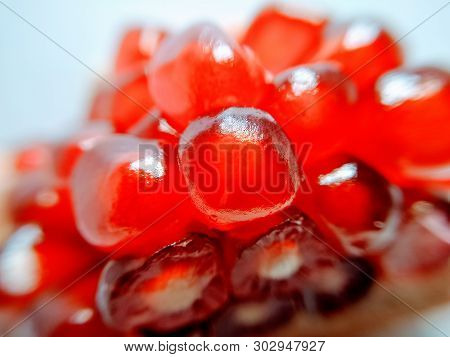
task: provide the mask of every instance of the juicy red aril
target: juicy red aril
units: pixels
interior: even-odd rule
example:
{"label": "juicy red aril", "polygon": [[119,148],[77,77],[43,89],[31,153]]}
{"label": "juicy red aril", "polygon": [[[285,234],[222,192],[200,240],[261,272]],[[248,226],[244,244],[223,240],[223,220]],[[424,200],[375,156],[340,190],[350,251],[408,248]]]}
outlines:
{"label": "juicy red aril", "polygon": [[361,19],[339,26],[330,26],[327,32],[325,30],[325,38],[321,47],[313,58],[313,60],[320,61],[334,61],[338,63],[344,73],[352,79],[361,91],[371,89],[377,78],[383,73],[399,66],[402,64],[402,55],[401,50],[398,45],[394,41],[390,34],[377,23],[371,20],[361,20]]}
{"label": "juicy red aril", "polygon": [[182,134],[178,153],[181,166],[193,201],[204,220],[214,227],[222,229],[234,228],[233,225],[268,216],[277,212],[288,206],[292,201],[299,184],[299,174],[290,142],[273,118],[265,112],[251,108],[230,108],[213,117],[205,117],[192,122]]}
{"label": "juicy red aril", "polygon": [[[360,143],[357,148],[362,156],[374,165],[392,181],[402,185],[420,186],[440,183],[450,185],[450,176],[448,172],[450,153],[450,141],[445,138],[450,129],[449,116],[450,118],[450,76],[448,72],[434,68],[419,68],[392,71],[384,75],[377,81],[375,98],[367,101],[361,110],[367,119],[362,123],[362,130],[356,134],[360,137]],[[370,136],[370,141],[366,140]]]}
{"label": "juicy red aril", "polygon": [[28,297],[40,291],[53,287],[63,287],[79,275],[83,273],[96,264],[101,257],[79,238],[55,231],[43,231],[41,227],[35,224],[28,224],[19,227],[8,239],[0,254],[0,294],[21,298]]}
{"label": "juicy red aril", "polygon": [[149,88],[156,105],[163,113],[168,115],[169,122],[176,130],[183,130],[191,120],[203,115],[218,111],[231,106],[255,106],[266,91],[265,74],[249,50],[242,48],[218,28],[208,24],[200,24],[192,27],[181,33],[166,40],[157,51],[149,67]]}
{"label": "juicy red aril", "polygon": [[121,133],[125,132],[143,117],[148,114],[153,107],[154,103],[149,93],[147,84],[148,78],[143,68],[136,71],[127,72],[118,77],[116,88],[110,88],[110,110],[109,117],[117,132]]}
{"label": "juicy red aril", "polygon": [[152,110],[150,113],[141,119],[133,126],[129,129],[127,133],[145,139],[154,139],[168,143],[172,143],[174,144],[178,143],[179,135],[180,135],[161,115],[158,110]]}
{"label": "juicy red aril", "polygon": [[99,139],[111,133],[110,125],[106,122],[96,122],[85,128],[73,136],[58,147],[55,154],[55,161],[56,171],[59,176],[63,178],[68,178],[81,155],[86,151],[91,149]]}
{"label": "juicy red aril", "polygon": [[33,327],[33,331],[37,336],[68,337],[118,336],[118,332],[108,327],[103,323],[100,315],[95,306],[95,298],[99,277],[99,270],[97,269],[82,277],[69,286],[66,286],[64,290],[59,292],[51,289],[36,299],[33,305],[35,312],[30,320]]}
{"label": "juicy red aril", "polygon": [[443,266],[449,262],[450,254],[450,208],[448,203],[440,202],[428,199],[417,199],[409,205],[405,215],[405,218],[398,232],[395,242],[380,258],[380,265],[388,277],[393,278],[402,278],[416,274],[426,273],[438,267]]}
{"label": "juicy red aril", "polygon": [[[295,67],[284,72],[275,77],[274,81],[276,88],[263,102],[262,107],[276,119],[294,145],[298,156],[307,144],[311,148],[306,159],[310,161],[316,158],[337,150],[345,142],[349,129],[354,121],[353,105],[356,101],[356,91],[351,81],[346,80],[345,76],[333,65],[324,63]],[[305,157],[299,157],[300,160],[305,160]]]}
{"label": "juicy red aril", "polygon": [[51,144],[45,143],[37,143],[32,145],[25,147],[20,150],[15,154],[14,163],[15,168],[19,173],[32,172],[32,171],[47,170],[53,167],[54,161],[54,149]]}
{"label": "juicy red aril", "polygon": [[312,165],[305,167],[305,175],[312,192],[299,192],[296,201],[298,206],[333,236],[337,237],[344,250],[351,255],[361,255],[370,254],[382,250],[395,238],[397,229],[402,218],[402,194],[399,189],[391,185],[378,173],[363,163],[345,155],[339,155],[320,160]]}
{"label": "juicy red aril", "polygon": [[293,302],[289,300],[277,299],[267,299],[263,300],[255,300],[239,302],[235,302],[221,313],[221,314],[211,322],[210,334],[214,336],[230,337],[234,336],[253,336],[258,335],[272,331],[279,325],[285,324],[295,315],[295,306]]}
{"label": "juicy red aril", "polygon": [[45,172],[31,172],[19,178],[12,191],[10,197],[10,207],[12,219],[19,224],[32,222],[37,223],[46,229],[50,229],[73,234],[76,230],[70,194],[67,184],[63,180]]}
{"label": "juicy red aril", "polygon": [[125,33],[120,43],[115,63],[115,72],[118,73],[132,69],[142,68],[146,66],[159,46],[162,41],[166,36],[166,32],[164,30],[153,28],[132,28]]}
{"label": "juicy red aril", "polygon": [[359,266],[338,255],[324,243],[313,225],[305,218],[299,218],[299,222],[290,222],[277,227],[262,237],[252,246],[243,251],[239,259],[232,270],[231,279],[234,295],[242,299],[272,297],[293,297],[297,300],[301,300],[308,310],[328,311],[349,303],[365,293],[371,282],[370,277],[372,273],[369,266]]}
{"label": "juicy red aril", "polygon": [[279,72],[287,68],[307,61],[315,52],[318,48],[320,44],[323,29],[326,23],[325,19],[303,17],[300,13],[292,15],[292,11],[283,11],[284,9],[277,7],[268,7],[258,14],[250,25],[243,37],[242,43],[250,47],[266,68],[275,73]]}
{"label": "juicy red aril", "polygon": [[189,219],[190,203],[183,185],[175,157],[157,141],[142,140],[126,135],[114,135],[102,140],[81,157],[72,175],[71,189],[77,225],[82,235],[89,243],[102,249],[122,255],[131,253],[141,255],[149,255],[169,244],[177,241],[184,236]]}
{"label": "juicy red aril", "polygon": [[168,332],[203,320],[223,306],[227,299],[227,286],[225,273],[219,252],[214,244],[205,237],[201,236],[195,236],[182,242],[169,246],[148,259],[112,261],[105,267],[99,287],[97,298],[97,302],[105,322],[114,327],[124,330],[128,330],[136,328],[145,328],[158,332]]}

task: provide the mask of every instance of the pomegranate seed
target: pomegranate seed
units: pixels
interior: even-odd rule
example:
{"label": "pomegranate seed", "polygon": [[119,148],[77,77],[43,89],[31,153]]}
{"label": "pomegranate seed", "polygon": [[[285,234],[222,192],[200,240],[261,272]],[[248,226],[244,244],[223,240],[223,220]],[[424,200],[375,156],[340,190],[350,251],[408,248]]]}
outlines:
{"label": "pomegranate seed", "polygon": [[325,38],[321,47],[312,60],[319,61],[334,61],[338,63],[344,73],[352,78],[359,90],[364,91],[372,88],[377,78],[383,73],[399,66],[403,63],[401,50],[390,34],[377,23],[372,20],[359,19],[339,26],[331,26],[325,32]]}
{"label": "pomegranate seed", "polygon": [[363,255],[372,254],[380,251],[390,244],[395,237],[402,218],[402,192],[396,187],[391,185],[379,174],[363,163],[345,155],[338,155],[305,167],[305,174],[312,191],[304,193],[300,191],[296,200],[299,207],[317,222],[319,226],[335,236],[348,254],[355,255]]}
{"label": "pomegranate seed", "polygon": [[78,237],[66,236],[60,233],[45,231],[39,226],[34,224],[28,224],[20,227],[10,236],[0,253],[0,293],[4,295],[22,299],[32,296],[41,291],[53,287],[62,287],[76,277],[95,265],[100,258],[99,254],[93,251]]}
{"label": "pomegranate seed", "polygon": [[61,292],[50,290],[43,294],[34,302],[33,307],[38,308],[30,318],[35,335],[40,336],[65,337],[119,336],[118,332],[106,326],[102,321],[100,315],[95,306],[95,295],[100,274],[98,269],[85,276]]}
{"label": "pomegranate seed", "polygon": [[266,91],[265,74],[249,50],[242,48],[218,28],[208,24],[201,24],[192,27],[181,33],[167,39],[156,52],[149,68],[149,82],[150,92],[158,108],[168,115],[169,123],[177,130],[182,131],[190,121],[198,117],[232,106],[255,106]]}
{"label": "pomegranate seed", "polygon": [[158,332],[169,332],[187,325],[201,321],[223,306],[227,299],[227,285],[220,254],[215,245],[206,238],[201,236],[195,236],[182,242],[168,247],[148,259],[113,261],[106,266],[102,276],[97,296],[98,305],[104,319],[109,325],[124,330],[138,328],[145,328]]}
{"label": "pomegranate seed", "polygon": [[317,50],[321,42],[322,32],[327,21],[320,18],[306,17],[302,14],[293,12],[292,9],[284,9],[272,6],[265,9],[258,14],[250,25],[242,39],[242,43],[250,47],[266,68],[275,73],[282,71],[289,67],[306,62]]}
{"label": "pomegranate seed", "polygon": [[106,122],[97,122],[89,126],[73,136],[58,147],[55,154],[56,158],[56,171],[59,177],[64,178],[68,178],[71,174],[75,165],[82,154],[93,147],[98,140],[112,132],[110,125]]}
{"label": "pomegranate seed", "polygon": [[418,274],[429,272],[448,263],[450,256],[450,208],[448,203],[440,202],[428,199],[419,199],[413,201],[409,206],[406,213],[404,221],[398,233],[394,243],[380,258],[380,264],[386,275],[392,278],[402,278]]}
{"label": "pomegranate seed", "polygon": [[125,73],[120,76],[117,81],[116,88],[111,89],[111,96],[110,119],[117,132],[122,133],[126,132],[131,127],[150,112],[154,105],[153,101],[149,93],[147,83],[148,79],[145,72],[142,68],[141,70]]}
{"label": "pomegranate seed", "polygon": [[115,63],[115,72],[119,73],[133,69],[145,67],[149,62],[157,49],[166,36],[166,32],[164,30],[155,28],[132,28],[127,31],[121,39]]}
{"label": "pomegranate seed", "polygon": [[20,173],[50,170],[53,166],[54,160],[54,150],[51,144],[45,143],[37,143],[21,149],[15,155],[14,163],[16,171]]}
{"label": "pomegranate seed", "polygon": [[371,282],[371,268],[366,264],[360,266],[339,256],[320,240],[318,233],[314,226],[306,218],[299,218],[298,222],[291,222],[277,227],[267,234],[263,236],[252,246],[243,251],[231,274],[231,278],[234,295],[240,298],[291,297],[302,300],[308,310],[329,311],[349,303],[361,296],[365,293]]}
{"label": "pomegranate seed", "polygon": [[[397,70],[387,73],[378,80],[376,87],[376,96],[371,100],[367,100],[364,109],[367,119],[363,122],[361,131],[356,135],[361,139],[358,147],[359,155],[374,165],[393,182],[407,186],[431,186],[441,183],[450,186],[450,175],[448,171],[450,152],[450,141],[442,139],[444,134],[450,130],[448,119],[450,115],[450,76],[448,72],[435,68],[420,68],[409,70]],[[366,139],[369,135],[371,139],[369,143]]]}
{"label": "pomegranate seed", "polygon": [[51,174],[44,172],[33,172],[20,177],[18,181],[15,185],[10,196],[10,212],[14,222],[20,224],[33,222],[39,224],[45,229],[50,229],[73,234],[77,232],[72,207],[71,199],[69,190],[65,181]]}
{"label": "pomegranate seed", "polygon": [[332,64],[320,63],[295,67],[276,76],[274,80],[276,88],[263,102],[262,107],[276,119],[294,145],[297,156],[304,149],[303,145],[311,145],[311,150],[306,157],[298,157],[307,162],[339,149],[346,140],[348,131],[353,122],[353,108],[356,101],[356,91],[351,81],[346,80],[344,75]]}
{"label": "pomegranate seed", "polygon": [[204,219],[213,227],[221,229],[232,229],[237,224],[268,216],[277,212],[288,206],[292,201],[299,184],[299,174],[290,143],[273,118],[265,112],[251,108],[230,108],[214,117],[206,117],[192,122],[181,136],[179,151],[179,160],[193,201]]}
{"label": "pomegranate seed", "polygon": [[121,255],[128,254],[149,255],[162,248],[181,239],[185,234],[190,218],[188,213],[191,206],[178,170],[176,159],[158,141],[141,140],[125,135],[114,135],[102,140],[81,157],[72,175],[71,189],[77,225],[81,233],[87,242],[101,249]]}
{"label": "pomegranate seed", "polygon": [[157,110],[153,110],[150,114],[144,117],[128,130],[128,134],[134,135],[140,138],[147,139],[155,139],[166,143],[170,143],[174,144],[178,143],[179,136],[180,134],[173,128],[170,125],[161,115]]}
{"label": "pomegranate seed", "polygon": [[270,299],[266,300],[261,300],[238,302],[234,303],[216,318],[211,324],[211,335],[216,336],[228,337],[235,336],[251,336],[260,335],[271,331],[278,326],[286,323],[294,316],[295,310],[295,306],[291,300]]}

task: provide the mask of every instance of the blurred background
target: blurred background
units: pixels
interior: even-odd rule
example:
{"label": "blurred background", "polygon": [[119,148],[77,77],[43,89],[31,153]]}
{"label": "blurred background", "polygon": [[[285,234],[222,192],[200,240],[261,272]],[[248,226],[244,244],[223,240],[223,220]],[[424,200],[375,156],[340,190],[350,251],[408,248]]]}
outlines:
{"label": "blurred background", "polygon": [[[211,20],[229,29],[247,23],[258,10],[269,2],[257,0],[229,0],[225,1],[177,0],[72,0],[68,1],[48,0],[0,0],[0,123],[0,150],[5,150],[22,145],[35,138],[48,139],[61,137],[78,125],[86,114],[93,87],[98,80],[94,74],[43,35],[39,30],[95,71],[107,77],[119,37],[126,27],[136,24],[151,24],[165,26],[174,30],[182,28],[196,21]],[[447,42],[450,31],[450,5],[418,27],[421,22],[445,5],[446,0],[341,0],[304,0],[283,2],[327,15],[338,21],[361,16],[378,18],[399,38],[410,32],[401,42],[405,50],[406,65],[420,65],[431,64],[449,68],[450,60],[450,47]],[[419,318],[393,327],[389,334],[422,335],[434,334]],[[427,317],[446,331],[450,331],[450,307],[429,312]]]}

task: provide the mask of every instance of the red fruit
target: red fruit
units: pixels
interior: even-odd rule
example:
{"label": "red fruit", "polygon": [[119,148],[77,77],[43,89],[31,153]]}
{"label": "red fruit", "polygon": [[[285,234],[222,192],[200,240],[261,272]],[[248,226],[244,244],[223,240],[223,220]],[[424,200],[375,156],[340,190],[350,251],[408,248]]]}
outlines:
{"label": "red fruit", "polygon": [[53,155],[54,155],[53,148],[50,144],[46,143],[36,143],[21,149],[15,155],[15,169],[20,173],[30,172],[35,171],[44,170],[48,170],[53,167],[54,160]]}
{"label": "red fruit", "polygon": [[359,263],[352,262],[335,253],[323,240],[314,226],[304,218],[300,218],[297,222],[293,221],[275,228],[270,232],[262,237],[252,246],[243,251],[239,259],[232,270],[231,279],[234,295],[240,298],[291,297],[302,299],[307,309],[325,311],[332,310],[350,302],[364,294],[371,283],[371,269]]}
{"label": "red fruit", "polygon": [[144,328],[159,332],[168,332],[203,320],[224,305],[228,296],[225,272],[219,252],[215,245],[205,237],[195,236],[182,242],[166,248],[150,258],[135,260],[112,261],[104,268],[97,296],[97,301],[104,320],[111,326],[124,330],[139,328]]}
{"label": "red fruit", "polygon": [[115,88],[110,88],[110,111],[108,116],[117,132],[124,133],[146,115],[153,109],[154,103],[149,93],[147,84],[148,78],[143,68],[138,70],[124,73],[118,79],[115,84]]}
{"label": "red fruit", "polygon": [[420,199],[415,201],[409,206],[405,215],[405,220],[400,228],[394,243],[380,258],[380,265],[387,276],[395,279],[429,272],[448,263],[450,258],[450,208],[448,203],[438,202],[429,199],[425,200]]}
{"label": "red fruit", "polygon": [[[435,68],[419,68],[410,70],[398,70],[387,73],[379,79],[376,85],[376,95],[372,102],[368,101],[362,110],[367,119],[362,123],[362,128],[358,133],[360,140],[357,150],[362,157],[372,163],[392,181],[402,185],[411,186],[431,186],[439,184],[445,184],[450,188],[450,174],[448,169],[450,164],[450,141],[446,139],[446,133],[450,132],[450,124],[448,119],[450,115],[450,76],[448,72]],[[370,141],[365,139],[370,136]]]}
{"label": "red fruit", "polygon": [[257,15],[250,25],[242,39],[242,43],[249,46],[267,69],[275,73],[279,72],[289,67],[308,61],[318,48],[321,42],[323,29],[326,23],[325,19],[309,17],[304,17],[305,14],[297,13],[278,7],[271,6],[265,9]]}
{"label": "red fruit", "polygon": [[249,50],[242,48],[218,28],[213,25],[201,24],[192,27],[181,33],[166,40],[156,52],[149,68],[149,88],[156,105],[164,113],[168,115],[169,123],[176,129],[182,131],[190,121],[200,116],[212,113],[231,106],[255,106],[260,101],[267,88],[264,72]]}
{"label": "red fruit", "polygon": [[345,80],[345,76],[333,65],[324,63],[296,67],[282,73],[275,77],[274,81],[276,88],[263,102],[262,107],[276,119],[292,142],[298,156],[304,150],[306,145],[311,147],[307,157],[299,157],[300,160],[308,162],[316,158],[327,154],[340,148],[346,139],[350,128],[353,124],[354,120],[353,106],[356,101],[356,91],[351,81]]}
{"label": "red fruit", "polygon": [[252,336],[259,335],[270,332],[279,325],[285,324],[295,315],[295,306],[292,301],[288,300],[273,299],[260,300],[239,302],[233,304],[217,317],[211,324],[211,334],[214,336],[230,337],[243,336]]}
{"label": "red fruit", "polygon": [[337,238],[346,252],[352,255],[364,255],[379,252],[389,244],[395,237],[402,218],[402,193],[398,188],[389,184],[382,176],[366,165],[361,162],[344,155],[339,155],[317,162],[313,165],[305,167],[305,175],[312,192],[299,192],[296,201],[297,205],[312,218],[323,228]]}
{"label": "red fruit", "polygon": [[102,82],[97,84],[93,91],[93,93],[89,107],[87,115],[88,120],[93,121],[100,121],[107,120],[110,116],[111,94],[111,85],[105,82]]}
{"label": "red fruit", "polygon": [[115,72],[117,73],[130,70],[131,69],[142,68],[146,66],[163,40],[166,36],[166,32],[164,30],[155,28],[133,28],[126,31],[120,43],[115,63]]}
{"label": "red fruit", "polygon": [[71,189],[77,225],[81,233],[87,242],[101,249],[121,255],[131,253],[141,255],[148,255],[184,237],[189,219],[190,204],[178,168],[176,158],[157,141],[141,140],[125,135],[114,135],[100,141],[96,146],[81,157],[72,175]]}
{"label": "red fruit", "polygon": [[59,287],[63,288],[73,280],[90,269],[100,260],[100,256],[89,248],[80,238],[51,231],[43,231],[40,226],[33,224],[28,224],[20,227],[10,236],[0,253],[0,293],[4,295],[14,297],[15,299],[33,296],[44,289]]}
{"label": "red fruit", "polygon": [[281,210],[291,203],[299,185],[299,173],[289,140],[271,116],[264,112],[253,108],[230,108],[214,117],[205,117],[191,123],[182,135],[178,152],[181,168],[185,176],[192,199],[202,216],[212,227],[223,229],[235,228],[233,225],[268,216]]}
{"label": "red fruit", "polygon": [[20,178],[13,189],[10,198],[10,205],[11,215],[14,221],[19,224],[28,223],[36,223],[40,225],[45,229],[57,230],[69,234],[74,234],[77,232],[74,219],[70,194],[67,185],[65,181],[51,174],[43,172],[34,172],[26,174]]}
{"label": "red fruit", "polygon": [[144,139],[154,139],[162,141],[167,143],[171,143],[175,144],[178,143],[179,136],[180,134],[173,128],[170,125],[161,115],[157,110],[153,110],[150,114],[144,117],[128,130],[128,134],[134,135]]}
{"label": "red fruit", "polygon": [[80,276],[78,281],[68,287],[63,291],[48,291],[37,299],[34,304],[35,312],[30,319],[33,326],[34,333],[38,336],[67,337],[88,337],[97,336],[102,337],[115,336],[119,335],[117,331],[107,327],[102,321],[100,315],[95,306],[95,298],[99,277],[98,269],[84,276]]}
{"label": "red fruit", "polygon": [[60,178],[68,178],[72,172],[75,165],[78,161],[81,155],[86,151],[91,149],[99,139],[111,133],[111,129],[107,122],[99,122],[94,125],[93,124],[89,126],[73,136],[61,145],[59,147],[56,152],[56,171]]}
{"label": "red fruit", "polygon": [[371,89],[377,78],[383,73],[399,66],[402,64],[402,53],[400,48],[389,33],[384,29],[376,21],[359,19],[343,25],[337,26],[330,26],[325,33],[325,38],[321,47],[313,58],[316,61],[334,61],[338,63],[345,75],[350,76],[357,86],[360,91]]}

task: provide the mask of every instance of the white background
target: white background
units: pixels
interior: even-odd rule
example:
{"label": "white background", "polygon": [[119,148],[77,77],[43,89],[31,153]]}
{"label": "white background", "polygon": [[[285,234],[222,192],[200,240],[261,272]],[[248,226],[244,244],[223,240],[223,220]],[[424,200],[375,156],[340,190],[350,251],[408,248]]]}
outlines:
{"label": "white background", "polygon": [[[107,74],[119,35],[127,25],[138,23],[161,24],[173,28],[180,28],[198,20],[211,20],[224,25],[245,23],[266,2],[254,0],[201,1],[197,0],[79,0],[75,1],[45,0],[0,0],[0,148],[10,148],[36,138],[61,137],[78,124],[85,113],[95,76],[3,6],[1,2],[5,3],[99,73]],[[397,37],[402,36],[446,3],[446,0],[342,0],[291,1],[312,9],[321,10],[335,18],[341,20],[363,15],[378,18],[385,22]],[[402,43],[406,51],[408,65],[435,64],[449,68],[450,58],[449,36],[450,32],[450,5],[408,36]],[[394,333],[413,334],[433,334],[418,320],[393,328]],[[439,310],[431,313],[430,317],[440,328],[450,331],[450,311]]]}

